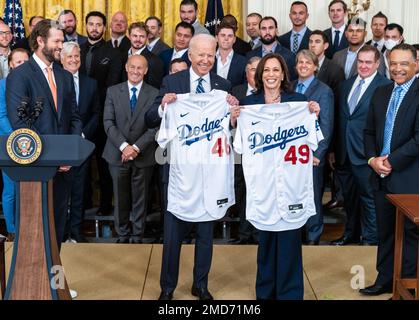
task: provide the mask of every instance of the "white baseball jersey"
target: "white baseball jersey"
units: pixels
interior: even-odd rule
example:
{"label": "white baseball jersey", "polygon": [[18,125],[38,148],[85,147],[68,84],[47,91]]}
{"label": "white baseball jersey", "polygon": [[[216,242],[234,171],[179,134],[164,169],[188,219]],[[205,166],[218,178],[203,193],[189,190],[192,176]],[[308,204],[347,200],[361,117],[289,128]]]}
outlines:
{"label": "white baseball jersey", "polygon": [[224,216],[227,209],[235,203],[234,192],[234,163],[229,126],[230,119],[229,106],[226,100],[227,92],[214,90],[209,93],[195,94],[179,94],[176,101],[165,108],[157,141],[162,148],[168,146],[168,151],[170,167],[168,191],[168,211],[183,221],[198,222],[218,220]]}
{"label": "white baseball jersey", "polygon": [[240,113],[234,144],[235,150],[243,155],[242,162],[247,192],[246,217],[257,229],[267,231],[280,231],[297,229],[304,225],[310,216],[316,213],[314,200],[313,185],[313,158],[312,151],[317,150],[318,142],[324,139],[317,123],[316,115],[309,112],[307,101],[266,105],[256,105],[246,106]]}

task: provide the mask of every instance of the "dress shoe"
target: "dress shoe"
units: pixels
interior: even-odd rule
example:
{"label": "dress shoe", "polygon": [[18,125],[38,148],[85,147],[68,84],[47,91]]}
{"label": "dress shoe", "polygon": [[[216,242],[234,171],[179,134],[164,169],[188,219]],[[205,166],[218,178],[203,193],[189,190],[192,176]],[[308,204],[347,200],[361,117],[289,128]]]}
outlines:
{"label": "dress shoe", "polygon": [[116,241],[116,243],[120,243],[127,244],[129,243],[129,238],[118,238]]}
{"label": "dress shoe", "polygon": [[207,288],[198,288],[194,286],[193,286],[191,290],[191,294],[199,298],[199,300],[213,300],[213,296],[211,294],[208,290]]}
{"label": "dress shoe", "polygon": [[376,246],[377,244],[378,243],[374,242],[361,241],[361,245],[364,246]]}
{"label": "dress shoe", "polygon": [[352,244],[359,244],[360,242],[360,240],[355,239],[351,237],[343,236],[339,238],[332,241],[331,242],[330,244],[332,245],[341,246]]}
{"label": "dress shoe", "polygon": [[75,240],[77,244],[78,243],[88,243],[88,241],[83,235],[77,234],[72,234],[71,237],[71,239]]}
{"label": "dress shoe", "polygon": [[310,239],[307,243],[307,245],[314,246],[315,246],[319,245],[319,241],[311,240]]}
{"label": "dress shoe", "polygon": [[166,301],[174,299],[173,298],[173,292],[166,292],[162,291],[159,296],[158,300],[166,300]]}
{"label": "dress shoe", "polygon": [[364,295],[373,296],[375,296],[387,293],[392,293],[392,290],[393,288],[391,284],[389,285],[375,285],[375,284],[362,289],[360,289],[359,292]]}
{"label": "dress shoe", "polygon": [[331,200],[323,206],[325,207],[323,208],[330,210],[338,208],[342,208],[344,204],[343,201],[340,201],[332,199],[333,200]]}
{"label": "dress shoe", "polygon": [[108,216],[113,214],[112,209],[108,208],[103,208],[99,207],[96,213],[96,215],[101,216]]}
{"label": "dress shoe", "polygon": [[233,239],[229,241],[229,244],[236,244],[238,245],[249,244],[249,240],[244,238],[236,238],[238,239]]}
{"label": "dress shoe", "polygon": [[130,238],[130,243],[133,244],[142,244],[143,242],[142,240],[133,238]]}

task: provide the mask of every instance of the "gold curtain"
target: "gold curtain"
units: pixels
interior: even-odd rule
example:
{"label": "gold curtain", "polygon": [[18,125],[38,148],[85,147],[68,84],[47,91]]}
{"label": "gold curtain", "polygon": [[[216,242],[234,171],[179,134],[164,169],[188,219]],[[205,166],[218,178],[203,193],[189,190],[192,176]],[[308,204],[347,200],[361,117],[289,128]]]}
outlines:
{"label": "gold curtain", "polygon": [[[78,18],[78,23],[77,28],[79,33],[85,34],[84,19],[87,13],[93,10],[101,11],[110,19],[113,14],[118,11],[122,11],[126,13],[130,24],[135,21],[143,21],[149,16],[153,15],[161,18],[164,27],[162,36],[165,42],[171,45],[173,32],[176,25],[180,21],[179,14],[179,7],[181,0],[81,0],[21,0],[23,10],[25,26],[28,26],[28,22],[31,16],[38,15],[56,19],[59,13],[63,9],[70,9],[74,11]],[[222,0],[224,12],[225,14],[229,13],[235,16],[239,22],[239,28],[238,35],[242,36],[242,0]],[[200,23],[203,23],[205,18],[207,3],[208,0],[197,0],[199,6],[198,11]],[[4,8],[5,0],[0,0],[0,8]]]}

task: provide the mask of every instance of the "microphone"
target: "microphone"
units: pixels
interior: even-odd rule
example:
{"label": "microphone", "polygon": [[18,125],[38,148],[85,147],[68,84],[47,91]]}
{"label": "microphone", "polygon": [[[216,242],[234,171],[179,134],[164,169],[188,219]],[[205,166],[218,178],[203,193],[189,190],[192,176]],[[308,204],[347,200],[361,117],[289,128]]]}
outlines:
{"label": "microphone", "polygon": [[43,111],[44,100],[43,97],[37,97],[34,108],[33,107],[32,118],[32,123],[34,123]]}
{"label": "microphone", "polygon": [[19,106],[17,108],[17,112],[19,119],[26,123],[28,126],[28,105],[30,100],[29,97],[23,97],[21,101]]}

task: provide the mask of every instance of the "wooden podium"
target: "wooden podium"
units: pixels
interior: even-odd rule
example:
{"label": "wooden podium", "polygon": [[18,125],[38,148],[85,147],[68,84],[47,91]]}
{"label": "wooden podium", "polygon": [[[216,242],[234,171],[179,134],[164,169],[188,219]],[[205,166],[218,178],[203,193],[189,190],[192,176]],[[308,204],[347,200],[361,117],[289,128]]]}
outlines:
{"label": "wooden podium", "polygon": [[[406,300],[419,300],[419,253],[418,251],[417,271],[417,275],[416,279],[405,279],[401,277],[402,269],[402,262],[403,258],[402,254],[403,250],[404,226],[405,217],[409,219],[419,227],[419,195],[397,194],[388,194],[387,197],[390,202],[397,208],[396,219],[395,241],[394,264],[393,287],[393,300],[400,300],[401,297]],[[415,296],[411,295],[408,289],[415,289]]]}
{"label": "wooden podium", "polygon": [[4,299],[17,300],[63,300],[71,298],[63,270],[59,254],[56,237],[54,220],[52,179],[56,173],[59,166],[80,166],[90,155],[94,149],[94,144],[79,136],[71,135],[45,135],[40,137],[42,142],[42,153],[36,161],[27,165],[22,165],[12,161],[6,149],[7,136],[0,136],[0,166],[12,180],[20,183],[16,191],[16,234],[13,251],[13,256]]}

